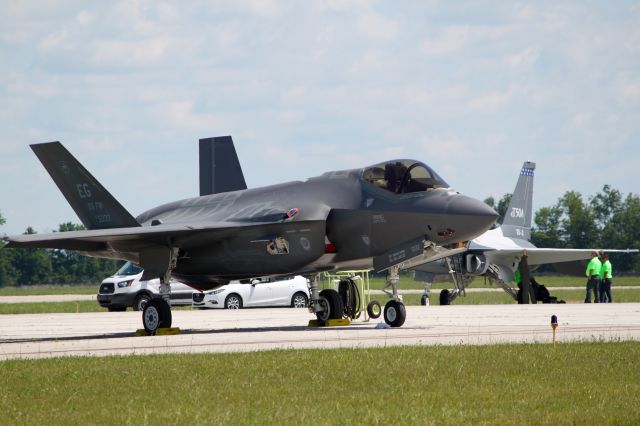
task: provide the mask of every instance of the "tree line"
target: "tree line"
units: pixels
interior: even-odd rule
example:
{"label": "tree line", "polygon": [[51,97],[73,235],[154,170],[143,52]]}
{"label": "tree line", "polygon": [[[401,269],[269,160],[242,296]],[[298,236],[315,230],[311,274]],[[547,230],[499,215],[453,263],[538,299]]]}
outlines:
{"label": "tree line", "polygon": [[[640,196],[631,193],[625,196],[619,191],[605,184],[601,191],[586,199],[577,191],[568,191],[552,206],[540,208],[535,214],[531,242],[538,247],[557,248],[604,248],[615,249],[640,248]],[[27,285],[49,283],[73,284],[80,283],[96,283],[115,272],[123,262],[84,256],[72,251],[52,249],[4,249],[4,243],[0,242],[0,286]],[[617,273],[640,274],[640,255],[612,255],[611,259]],[[512,194],[505,194],[498,202],[491,196],[484,201],[504,217]],[[58,232],[74,231],[86,229],[81,225],[68,222],[59,225]],[[0,227],[6,223],[0,211]],[[24,234],[36,233],[30,226]]]}

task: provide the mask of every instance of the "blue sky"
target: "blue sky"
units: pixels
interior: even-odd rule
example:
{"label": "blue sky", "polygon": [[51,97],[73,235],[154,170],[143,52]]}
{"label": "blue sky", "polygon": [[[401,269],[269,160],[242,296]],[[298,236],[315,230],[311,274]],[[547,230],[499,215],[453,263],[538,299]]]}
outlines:
{"label": "blue sky", "polygon": [[614,1],[485,2],[328,0],[322,1],[152,1],[96,2],[55,0],[0,3],[0,196],[0,211],[7,220],[0,233],[21,233],[28,225],[43,233],[66,221],[80,222],[28,147],[32,143],[61,140],[134,216],[157,204],[198,195],[197,140],[203,137],[232,134],[249,187],[307,178],[331,170],[360,167],[391,158],[414,158],[427,162],[457,190],[480,199],[512,191],[523,160],[537,162],[534,208],[551,205],[570,188],[592,196],[607,182],[625,193],[640,191],[640,2]]}

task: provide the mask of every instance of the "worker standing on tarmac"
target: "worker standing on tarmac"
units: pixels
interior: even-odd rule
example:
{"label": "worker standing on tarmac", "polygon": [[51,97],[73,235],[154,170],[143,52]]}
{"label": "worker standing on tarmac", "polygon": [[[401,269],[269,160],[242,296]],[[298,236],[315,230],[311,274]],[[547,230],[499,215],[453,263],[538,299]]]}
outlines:
{"label": "worker standing on tarmac", "polygon": [[612,266],[610,262],[606,253],[602,253],[601,256],[602,263],[601,268],[601,276],[602,280],[600,284],[600,303],[612,303],[612,295],[611,291],[612,281]]}
{"label": "worker standing on tarmac", "polygon": [[599,299],[600,277],[601,263],[598,257],[598,252],[594,250],[591,254],[591,259],[588,264],[586,270],[586,275],[588,279],[587,283],[585,303],[591,303],[591,293],[593,290],[594,296],[594,303],[598,303]]}

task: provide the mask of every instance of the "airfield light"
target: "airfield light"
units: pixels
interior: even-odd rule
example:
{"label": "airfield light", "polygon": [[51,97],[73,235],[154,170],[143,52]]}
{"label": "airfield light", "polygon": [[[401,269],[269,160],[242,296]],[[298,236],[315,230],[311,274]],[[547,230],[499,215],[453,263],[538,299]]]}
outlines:
{"label": "airfield light", "polygon": [[556,344],[556,329],[558,326],[557,316],[556,315],[552,315],[551,318],[551,325],[553,332],[553,344],[555,350]]}

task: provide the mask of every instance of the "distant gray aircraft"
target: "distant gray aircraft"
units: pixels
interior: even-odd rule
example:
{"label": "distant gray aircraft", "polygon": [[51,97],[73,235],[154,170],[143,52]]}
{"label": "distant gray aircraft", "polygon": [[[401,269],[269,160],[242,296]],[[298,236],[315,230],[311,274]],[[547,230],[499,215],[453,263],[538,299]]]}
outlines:
{"label": "distant gray aircraft", "polygon": [[[248,190],[238,166],[230,165],[231,180],[214,170],[207,170],[214,182],[211,186],[201,178],[201,192],[213,194],[164,204],[134,217],[58,142],[30,145],[82,222],[88,230],[59,233],[10,236],[7,247],[33,247],[75,250],[92,256],[128,260],[144,268],[144,279],[160,278],[162,297],[149,302],[143,312],[143,326],[152,335],[159,327],[171,327],[171,313],[168,301],[171,276],[197,289],[212,289],[234,280],[273,275],[298,274],[310,278],[310,310],[322,321],[343,316],[342,302],[336,290],[318,289],[318,276],[321,272],[354,269],[387,270],[394,297],[384,308],[385,320],[392,326],[402,326],[406,313],[397,293],[398,265],[409,258],[437,259],[454,252],[441,246],[471,239],[485,231],[496,221],[497,213],[482,202],[456,192],[427,164],[413,160],[393,160],[358,169],[328,172],[314,178]],[[207,167],[207,155],[220,154],[215,164],[237,162],[235,150],[222,149],[209,152],[201,147],[201,167]]]}
{"label": "distant gray aircraft", "polygon": [[[468,242],[463,251],[452,256],[433,262],[421,262],[416,258],[400,266],[404,269],[411,269],[415,271],[415,279],[425,283],[425,292],[422,297],[422,305],[426,304],[430,286],[436,275],[449,275],[453,278],[454,286],[452,290],[445,289],[440,292],[440,305],[448,305],[464,291],[476,276],[484,276],[502,288],[517,301],[528,303],[529,297],[519,297],[519,288],[512,286],[515,272],[520,266],[523,253],[527,254],[526,265],[535,267],[543,264],[556,263],[588,259],[593,251],[601,251],[623,253],[638,253],[637,249],[616,250],[608,249],[573,249],[537,248],[530,242],[531,232],[533,186],[535,163],[524,162],[502,225],[496,225],[478,237]],[[523,276],[523,294],[529,294],[527,286],[530,281]],[[524,273],[528,275],[529,271],[526,266]]]}

